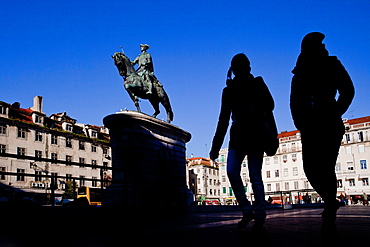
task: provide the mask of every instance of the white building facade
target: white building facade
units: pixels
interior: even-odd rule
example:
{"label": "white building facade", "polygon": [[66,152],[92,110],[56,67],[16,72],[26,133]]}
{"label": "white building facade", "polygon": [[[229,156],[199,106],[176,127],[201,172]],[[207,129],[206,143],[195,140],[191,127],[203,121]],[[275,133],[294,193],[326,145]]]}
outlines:
{"label": "white building facade", "polygon": [[356,119],[345,120],[346,132],[343,138],[342,145],[339,154],[339,156],[336,167],[337,181],[338,193],[345,193],[352,196],[358,197],[364,193],[370,194],[370,188],[369,184],[370,172],[369,164],[370,158],[370,116]]}
{"label": "white building facade", "polygon": [[1,193],[5,194],[7,189],[16,189],[31,193],[44,193],[50,186],[51,180],[49,176],[55,176],[56,194],[62,194],[65,182],[75,180],[77,186],[100,187],[104,186],[101,181],[111,179],[111,151],[109,145],[109,134],[107,129],[99,126],[80,124],[65,113],[52,114],[49,118],[42,111],[42,97],[36,96],[32,107],[27,109],[21,108],[19,103],[10,104],[0,101],[0,171],[4,173],[0,175]]}
{"label": "white building facade", "polygon": [[[300,132],[296,130],[297,131],[283,132],[279,134],[280,146],[275,156],[271,157],[265,156],[262,170],[262,174],[265,188],[266,200],[271,196],[275,203],[301,203],[305,194],[309,194],[311,202],[320,202],[320,197],[313,189],[306,177],[303,168],[301,139]],[[347,194],[355,201],[360,198],[363,193],[370,194],[370,188],[369,184],[370,170],[369,166],[370,156],[370,117],[364,117],[355,119],[344,119],[346,130],[338,156],[336,167],[338,196]],[[228,149],[221,149],[218,161],[220,172],[221,202],[224,204],[231,204],[235,203],[235,198],[226,173],[227,157]],[[253,191],[250,183],[247,165],[248,159],[246,157],[242,164],[241,175],[244,184],[247,197],[253,200]],[[325,141],[325,131],[318,133],[318,141]]]}
{"label": "white building facade", "polygon": [[194,198],[197,204],[213,204],[211,205],[219,204],[221,195],[220,190],[219,169],[217,164],[212,161],[208,158],[196,157],[198,158],[187,158],[187,172],[189,175],[187,180],[188,182],[188,187],[192,192],[195,198]]}

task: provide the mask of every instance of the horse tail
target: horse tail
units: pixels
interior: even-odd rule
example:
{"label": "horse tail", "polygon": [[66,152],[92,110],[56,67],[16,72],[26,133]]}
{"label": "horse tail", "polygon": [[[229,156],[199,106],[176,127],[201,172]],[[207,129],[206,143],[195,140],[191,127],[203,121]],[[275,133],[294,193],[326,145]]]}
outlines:
{"label": "horse tail", "polygon": [[167,114],[167,122],[169,122],[173,121],[174,117],[174,112],[173,114],[172,108],[170,102],[170,100],[167,94],[163,88],[164,87],[160,87],[162,88],[161,93],[158,94],[162,96],[161,98],[160,96],[160,101],[163,106],[166,110]]}

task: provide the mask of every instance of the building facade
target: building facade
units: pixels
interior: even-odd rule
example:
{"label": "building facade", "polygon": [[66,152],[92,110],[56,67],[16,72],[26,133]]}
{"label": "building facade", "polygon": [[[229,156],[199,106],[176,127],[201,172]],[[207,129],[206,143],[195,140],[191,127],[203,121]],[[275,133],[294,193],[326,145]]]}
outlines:
{"label": "building facade", "polygon": [[[265,156],[262,170],[262,174],[265,188],[266,200],[270,197],[277,203],[302,203],[305,199],[305,194],[309,195],[310,201],[315,202],[320,202],[320,197],[313,189],[306,177],[303,169],[302,150],[301,140],[299,130],[279,133],[279,138],[280,146],[275,156],[271,157]],[[360,198],[363,193],[370,194],[370,188],[369,184],[370,170],[369,166],[370,156],[370,116],[360,118],[343,120],[346,127],[346,131],[344,135],[338,156],[336,167],[338,195],[348,195],[355,201]],[[220,199],[222,204],[235,204],[235,198],[226,173],[227,158],[228,148],[220,150],[218,161],[220,178]],[[253,200],[253,191],[250,183],[247,165],[248,161],[247,156],[242,164],[241,176],[244,183],[247,197]],[[317,134],[317,142],[325,141],[325,128],[323,131]]]}
{"label": "building facade", "polygon": [[51,176],[55,177],[54,186],[56,194],[61,194],[66,182],[74,180],[78,186],[103,187],[102,181],[111,179],[111,151],[109,145],[109,134],[107,129],[103,127],[78,123],[64,112],[55,114],[48,117],[42,110],[42,96],[36,96],[32,108],[21,108],[19,103],[10,104],[0,101],[0,173],[1,196],[5,196],[6,189],[15,189],[31,193],[45,193],[51,184]]}
{"label": "building facade", "polygon": [[342,141],[342,145],[340,150],[336,167],[337,181],[338,193],[345,193],[352,196],[358,197],[364,193],[370,194],[370,188],[369,184],[370,170],[368,163],[370,160],[370,116],[366,117],[347,120],[344,121],[346,128],[346,132]]}
{"label": "building facade", "polygon": [[188,187],[192,192],[195,198],[194,198],[197,204],[210,204],[212,205],[219,204],[220,200],[220,189],[219,170],[218,165],[214,162],[207,158],[195,157],[197,158],[188,158],[187,161]]}

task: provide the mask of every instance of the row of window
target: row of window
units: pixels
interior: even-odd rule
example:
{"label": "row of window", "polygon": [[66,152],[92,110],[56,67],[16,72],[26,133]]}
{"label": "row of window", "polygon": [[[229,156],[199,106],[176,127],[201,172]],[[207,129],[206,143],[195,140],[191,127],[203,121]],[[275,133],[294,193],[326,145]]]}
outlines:
{"label": "row of window", "polygon": [[[264,164],[266,165],[270,165],[271,163],[271,159],[273,159],[273,164],[279,164],[279,156],[276,156],[272,158],[268,157],[265,157]],[[359,145],[357,146],[358,150],[358,153],[364,153],[365,151],[365,145]],[[352,146],[346,146],[345,149],[346,154],[352,154]],[[361,169],[367,169],[366,161],[364,160],[362,160],[360,161],[361,165]],[[282,155],[282,161],[283,163],[287,163],[288,161],[288,155],[284,154],[286,155]],[[291,156],[292,161],[295,162],[297,161],[297,153],[292,153]],[[246,165],[247,161],[244,161],[242,165],[242,167],[246,167]],[[223,165],[221,165],[221,169],[224,170],[225,170],[225,166]]]}
{"label": "row of window", "polygon": [[[294,167],[292,168],[293,176],[298,176],[298,167]],[[289,176],[289,172],[288,168],[284,168],[283,173],[284,178]],[[280,170],[278,169],[277,168],[274,172],[274,177],[276,178],[280,177]],[[268,170],[266,172],[266,178],[271,178],[271,172],[272,171]],[[247,173],[243,172],[245,173],[242,173],[242,177],[243,181],[247,180]],[[226,175],[222,175],[222,182],[226,182]],[[224,168],[224,165],[223,166]]]}
{"label": "row of window", "polygon": [[[27,139],[27,135],[28,129],[24,128],[18,127],[17,132],[17,138],[23,139]],[[35,141],[38,142],[42,142],[43,140],[43,132],[39,131],[35,131]],[[7,125],[5,124],[0,124],[0,134],[5,135],[6,135],[7,127]],[[53,144],[57,145],[58,143],[58,135],[52,134],[51,135],[51,144]],[[66,138],[66,144],[65,142],[66,147],[71,148],[72,148],[72,139],[67,137]],[[85,145],[83,141],[79,141],[79,149],[81,150],[85,150]],[[97,138],[97,133],[98,132],[94,131],[92,136],[93,138]],[[93,149],[95,148],[95,153],[96,151],[96,145]]]}
{"label": "row of window", "polygon": [[[17,168],[17,172],[16,179],[17,182],[25,182],[25,169],[19,168]],[[34,183],[35,182],[41,182],[42,180],[42,172],[40,171],[35,171]],[[85,181],[85,176],[81,175],[79,177],[79,186],[85,186],[85,185],[86,179]],[[93,187],[97,187],[98,178],[96,177],[92,177],[92,185]],[[66,174],[66,181],[72,181],[72,174]],[[5,175],[1,174],[0,175],[0,180],[6,180],[6,179]],[[6,171],[6,167],[0,167],[0,171],[4,172]],[[51,176],[58,176],[58,173],[51,173]]]}
{"label": "row of window", "polygon": [[[284,177],[288,177],[289,175],[289,170],[288,168],[284,168],[283,171],[283,175]],[[293,176],[298,176],[298,167],[294,167],[292,168]],[[280,170],[278,169],[277,168],[274,172],[274,176],[275,178],[279,178],[280,176]],[[271,172],[272,171],[268,170],[266,172],[266,178],[271,178]]]}
{"label": "row of window", "polygon": [[[63,128],[64,130],[69,132],[73,132],[73,124],[63,123]],[[88,132],[91,138],[98,138],[98,132],[97,130],[89,129]],[[7,130],[7,124],[3,123],[0,123],[0,134],[6,134]],[[35,115],[34,120],[35,123],[42,123],[42,117],[37,115]],[[75,129],[74,133],[79,134],[83,134],[83,133],[82,129],[78,128]],[[26,133],[27,131],[28,130],[24,128],[18,127],[18,132],[22,132]]]}
{"label": "row of window", "polygon": [[[346,146],[344,147],[345,151],[346,154],[350,154],[354,153],[352,145],[350,146]],[[366,149],[365,151],[365,145],[358,145],[357,148],[357,152],[360,153],[365,153]]]}
{"label": "row of window", "polygon": [[[367,161],[365,160],[360,160],[360,169],[365,170],[363,169],[367,169]],[[283,171],[283,177],[289,177],[289,168],[284,168]],[[298,167],[292,167],[292,172],[293,176],[298,176]],[[347,162],[347,166],[348,170],[354,170],[353,162]],[[275,178],[279,178],[281,174],[279,169],[276,169],[274,172],[274,176]],[[269,170],[267,170],[266,173],[266,178],[272,178],[271,173],[273,173]],[[340,171],[341,170],[340,166],[341,168],[340,164],[337,164],[336,167],[336,171]],[[222,182],[226,182],[226,178],[224,174],[222,177]],[[222,169],[225,169],[225,165],[222,165]],[[247,175],[243,173],[243,177]]]}
{"label": "row of window", "polygon": [[[268,192],[275,191],[283,191],[281,190],[288,191],[292,189],[291,187],[290,189],[290,184],[289,182],[285,182],[283,183],[284,187],[282,189],[281,184],[282,183],[275,183],[275,188],[273,188],[273,184],[268,183],[267,185],[266,183],[266,191],[270,191]],[[299,181],[294,181],[293,184],[293,190],[299,190]],[[309,189],[310,186],[308,181],[304,181],[304,187],[305,189]]]}
{"label": "row of window", "polygon": [[[220,190],[218,189],[219,190],[215,189],[209,189],[209,191],[207,191],[206,192],[206,196],[220,196]],[[198,194],[202,194],[202,190],[200,189],[198,189]],[[207,193],[208,192],[208,195]]]}
{"label": "row of window", "polygon": [[[219,185],[219,180],[213,179],[209,179],[209,184],[207,185],[212,185],[216,186]],[[201,184],[201,178],[197,178],[197,184]],[[205,183],[206,186],[207,184],[207,179],[204,179]]]}
{"label": "row of window", "polygon": [[[21,156],[25,156],[26,154],[26,149],[22,147],[17,147],[17,155]],[[58,158],[58,153],[51,153],[52,164],[57,164]],[[35,150],[35,158],[41,159],[42,157],[42,151],[40,150]],[[68,155],[66,155],[66,157],[65,161],[67,161],[67,166],[69,162],[73,163],[73,159],[72,156]],[[0,153],[6,153],[6,146],[1,144],[0,145]],[[79,157],[79,163],[81,164],[85,164],[85,158],[81,157]],[[93,166],[97,165],[97,160],[92,160],[91,163]],[[103,166],[108,166],[108,162],[103,162]],[[93,167],[93,169],[97,169],[95,168]],[[82,167],[84,166],[79,166]]]}
{"label": "row of window", "polygon": [[[290,151],[292,152],[296,152],[298,148],[298,146],[295,142],[291,142],[293,143],[290,143]],[[280,147],[280,152],[285,153],[289,151],[288,146],[288,144],[282,144]]]}
{"label": "row of window", "polygon": [[[269,183],[266,184],[266,191],[270,192],[273,191],[280,191],[284,190],[287,191],[291,190],[289,182],[285,182],[283,183],[284,187],[282,189],[281,184],[282,183],[275,183],[275,188],[273,188],[273,184]],[[230,196],[233,196],[232,190],[231,186],[227,192],[227,187],[223,187],[222,189],[222,193],[226,195],[228,191]],[[362,178],[361,180],[362,186],[369,186],[369,179],[367,178]],[[356,186],[356,184],[355,179],[349,179],[348,182],[350,187],[352,187]],[[299,190],[299,181],[294,181],[293,184],[294,188],[292,189],[296,190]],[[339,188],[343,188],[343,183],[341,179],[340,179],[338,180],[337,181],[337,187]],[[308,181],[304,181],[304,188],[308,190],[310,186]],[[247,187],[245,187],[245,191],[247,192]]]}
{"label": "row of window", "polygon": [[[293,162],[296,162],[297,160],[297,153],[293,153],[292,155],[291,153],[291,158]],[[279,156],[274,156],[273,159],[273,164],[279,164]],[[282,159],[283,163],[286,163],[288,160],[288,155],[284,154],[286,155],[282,155]],[[270,157],[265,157],[265,161],[264,164],[269,165],[271,164]]]}
{"label": "row of window", "polygon": [[[270,165],[271,163],[271,159],[273,159],[273,164],[279,164],[279,156],[276,156],[272,158],[268,157],[265,157],[264,162],[265,165]],[[292,155],[291,153],[291,158],[293,162],[296,162],[297,160],[297,153],[293,153]],[[288,155],[284,154],[286,155],[282,155],[282,161],[283,163],[287,163],[288,159]],[[242,163],[242,167],[247,167],[247,159]],[[225,170],[225,165],[221,165],[221,169],[224,170]]]}
{"label": "row of window", "polygon": [[365,136],[363,131],[359,131],[358,130],[357,135],[354,133],[346,133],[345,136],[345,143],[357,142],[361,142],[365,141]]}
{"label": "row of window", "polygon": [[[359,163],[359,169],[363,170],[367,170],[368,168],[367,164],[367,160],[360,160]],[[355,170],[355,166],[353,161],[347,161],[347,170],[349,171],[353,171]],[[337,171],[341,171],[341,164],[339,163],[337,163],[335,169]]]}
{"label": "row of window", "polygon": [[[352,178],[354,179],[348,179],[348,183],[350,187],[352,187],[356,186],[356,179]],[[362,182],[362,186],[369,186],[369,179],[367,178],[362,178],[360,181]],[[338,179],[337,182],[337,188],[343,188],[343,183],[342,179]]]}
{"label": "row of window", "polygon": [[[17,150],[17,154],[20,155],[24,156],[25,154],[25,148],[18,147]],[[85,142],[81,141],[79,141],[79,150],[85,150]],[[6,145],[2,144],[0,144],[0,153],[6,153]],[[66,147],[68,147],[72,148],[71,138],[66,138]],[[91,152],[96,153],[97,151],[97,146],[92,144],[91,147]],[[103,154],[108,154],[108,148],[103,148]],[[37,150],[35,152],[35,156],[40,158],[39,156],[39,152],[42,152]],[[19,150],[21,151],[19,153],[18,149]]]}
{"label": "row of window", "polygon": [[[204,167],[204,171],[206,175],[208,173],[210,175],[219,176],[219,170],[215,168],[208,168]],[[197,174],[200,174],[201,170],[201,168],[199,167],[195,169],[198,169],[196,170]]]}

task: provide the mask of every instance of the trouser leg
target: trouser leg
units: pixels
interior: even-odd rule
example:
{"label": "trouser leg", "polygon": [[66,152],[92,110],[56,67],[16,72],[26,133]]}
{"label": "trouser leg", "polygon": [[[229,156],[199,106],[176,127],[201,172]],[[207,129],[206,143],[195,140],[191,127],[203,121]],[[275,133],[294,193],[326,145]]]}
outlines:
{"label": "trouser leg", "polygon": [[262,170],[263,156],[263,151],[259,152],[256,152],[248,154],[248,165],[250,180],[251,182],[255,200],[252,207],[255,214],[255,219],[256,223],[265,223],[266,214],[265,210],[266,206],[265,198],[265,194],[261,171]]}
{"label": "trouser leg", "polygon": [[252,213],[252,207],[246,196],[243,182],[240,175],[241,170],[241,166],[245,155],[243,152],[238,151],[234,149],[230,149],[228,153],[227,162],[227,171],[228,177],[236,198],[243,213]]}
{"label": "trouser leg", "polygon": [[341,143],[342,135],[338,134],[327,135],[325,142],[317,141],[316,136],[309,133],[302,133],[302,143],[303,165],[306,176],[312,186],[324,200],[326,205],[330,206],[336,203],[337,185],[337,180],[335,172],[335,167],[338,154]]}

